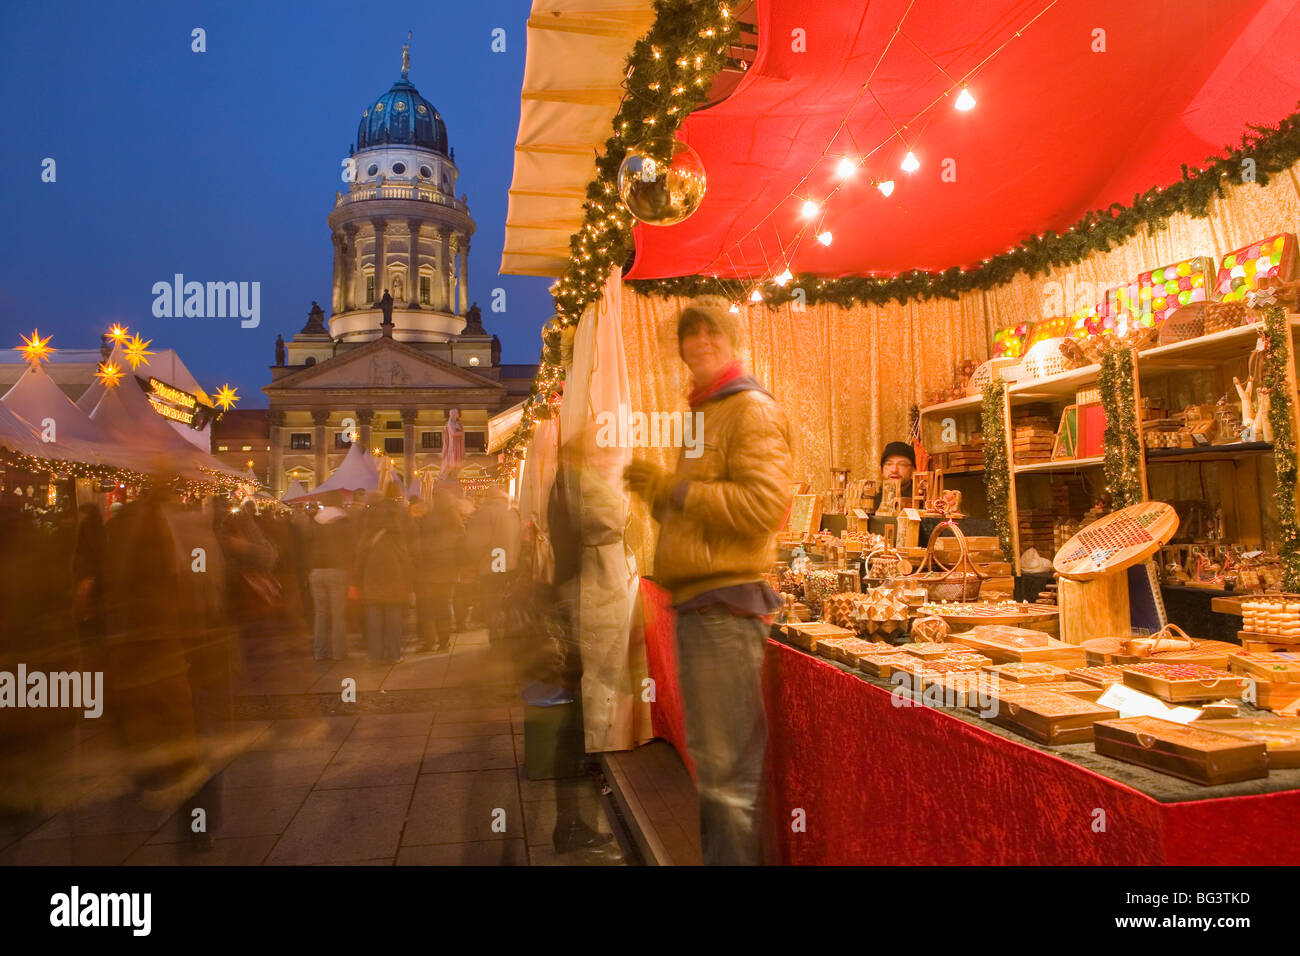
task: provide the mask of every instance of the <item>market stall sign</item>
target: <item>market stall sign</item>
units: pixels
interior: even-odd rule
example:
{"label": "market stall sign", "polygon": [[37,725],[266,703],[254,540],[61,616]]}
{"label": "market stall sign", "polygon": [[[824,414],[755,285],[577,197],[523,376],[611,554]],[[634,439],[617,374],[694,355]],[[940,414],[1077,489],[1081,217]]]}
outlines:
{"label": "market stall sign", "polygon": [[149,402],[156,412],[167,419],[198,429],[203,429],[211,418],[211,409],[199,402],[197,396],[155,378],[150,377],[144,385]]}

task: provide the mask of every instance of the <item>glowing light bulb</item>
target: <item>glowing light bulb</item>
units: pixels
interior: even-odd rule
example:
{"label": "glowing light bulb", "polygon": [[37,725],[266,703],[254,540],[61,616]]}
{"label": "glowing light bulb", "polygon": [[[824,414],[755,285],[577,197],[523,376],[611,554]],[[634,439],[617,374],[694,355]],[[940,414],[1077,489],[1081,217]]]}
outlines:
{"label": "glowing light bulb", "polygon": [[969,111],[975,107],[976,101],[967,88],[963,86],[959,95],[954,105],[957,110],[964,111]]}
{"label": "glowing light bulb", "polygon": [[811,200],[807,200],[803,205],[801,211],[802,218],[810,219],[816,216],[820,209],[819,204]]}
{"label": "glowing light bulb", "polygon": [[739,308],[736,303],[732,303],[727,311],[730,313],[735,314],[739,313]]}
{"label": "glowing light bulb", "polygon": [[792,274],[787,267],[782,273],[774,277],[774,282],[779,286],[784,287],[793,278]]}
{"label": "glowing light bulb", "polygon": [[877,183],[877,187],[885,197],[889,197],[894,190],[894,181],[890,180],[888,180]]}
{"label": "glowing light bulb", "polygon": [[817,235],[817,241],[824,246],[829,246],[832,241],[832,233],[828,230]]}
{"label": "glowing light bulb", "polygon": [[756,288],[751,294],[750,301],[755,302],[762,302],[762,295],[760,291]]}
{"label": "glowing light bulb", "polygon": [[906,172],[913,172],[920,167],[919,161],[910,149],[901,163],[902,170]]}
{"label": "glowing light bulb", "polygon": [[847,156],[841,158],[836,168],[836,175],[841,179],[846,179],[852,176],[856,172],[857,164]]}

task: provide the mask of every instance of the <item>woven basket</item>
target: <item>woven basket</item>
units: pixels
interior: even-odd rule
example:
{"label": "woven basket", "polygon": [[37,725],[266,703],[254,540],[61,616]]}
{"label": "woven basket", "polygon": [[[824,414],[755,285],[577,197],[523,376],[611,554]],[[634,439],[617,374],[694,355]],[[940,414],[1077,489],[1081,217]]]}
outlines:
{"label": "woven basket", "polygon": [[1194,304],[1180,308],[1159,325],[1159,344],[1172,344],[1205,335],[1205,303],[1195,303]]}
{"label": "woven basket", "polygon": [[[954,520],[949,519],[940,523],[931,534],[925,558],[915,574],[909,575],[905,580],[905,585],[925,587],[930,602],[949,601],[971,601],[977,599],[984,576],[976,569],[969,556],[969,549],[964,535]],[[935,544],[940,534],[945,528],[950,528],[959,543],[960,553],[956,562],[948,569],[934,555]]]}

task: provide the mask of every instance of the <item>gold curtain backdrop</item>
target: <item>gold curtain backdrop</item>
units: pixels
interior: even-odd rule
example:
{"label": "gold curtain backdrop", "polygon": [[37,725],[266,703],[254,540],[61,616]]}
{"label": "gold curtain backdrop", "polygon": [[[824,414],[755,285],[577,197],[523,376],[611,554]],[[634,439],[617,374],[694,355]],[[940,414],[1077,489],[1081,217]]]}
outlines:
{"label": "gold curtain backdrop", "polygon": [[[1199,254],[1213,254],[1216,259],[1254,240],[1300,227],[1300,182],[1295,165],[1263,186],[1248,182],[1230,187],[1226,198],[1213,200],[1209,219],[1174,216],[1163,230],[1135,237],[1121,246],[1045,276],[1024,277],[990,290],[967,293],[956,299],[934,299],[843,308],[828,304],[810,305],[798,312],[792,303],[776,307],[745,303],[740,311],[749,339],[745,363],[783,405],[791,421],[796,476],[818,491],[829,486],[831,467],[848,467],[854,477],[875,477],[882,448],[891,440],[906,438],[908,409],[929,391],[951,385],[955,364],[963,359],[987,360],[994,329],[1045,317],[1051,291],[1091,284],[1098,292],[1131,281],[1141,272]],[[675,316],[688,299],[644,296],[625,288],[622,314],[633,409],[651,412],[685,409],[689,377],[676,351]],[[638,453],[672,468],[677,451],[668,449],[639,449]]]}

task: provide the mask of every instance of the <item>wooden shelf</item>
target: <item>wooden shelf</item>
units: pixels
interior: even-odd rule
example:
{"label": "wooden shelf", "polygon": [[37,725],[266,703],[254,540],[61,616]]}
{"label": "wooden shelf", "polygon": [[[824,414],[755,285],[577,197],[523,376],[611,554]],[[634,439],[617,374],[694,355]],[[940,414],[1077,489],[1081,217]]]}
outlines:
{"label": "wooden shelf", "polygon": [[921,407],[920,414],[925,415],[970,411],[978,410],[982,402],[982,396],[977,394],[937,404]]}
{"label": "wooden shelf", "polygon": [[1229,461],[1253,455],[1272,454],[1273,444],[1265,442],[1255,442],[1191,448],[1155,448],[1146,450],[1146,457],[1149,464],[1168,462]]}
{"label": "wooden shelf", "polygon": [[1014,466],[1013,471],[1015,475],[1042,473],[1067,473],[1088,468],[1101,466],[1104,460],[1102,456],[1084,458],[1066,459]]}
{"label": "wooden shelf", "polygon": [[1009,386],[1008,394],[1012,404],[1022,404],[1037,401],[1068,399],[1072,403],[1076,392],[1080,387],[1089,385],[1096,381],[1099,374],[1099,366],[1093,364],[1043,378],[1018,382]]}
{"label": "wooden shelf", "polygon": [[[1240,358],[1253,350],[1261,327],[1259,322],[1248,325],[1165,345],[1154,346],[1138,353],[1138,366],[1176,367],[1181,362],[1186,362],[1190,368],[1200,368],[1207,364],[1220,364],[1233,358]],[[1290,322],[1292,329],[1300,328],[1300,318],[1292,316]]]}

